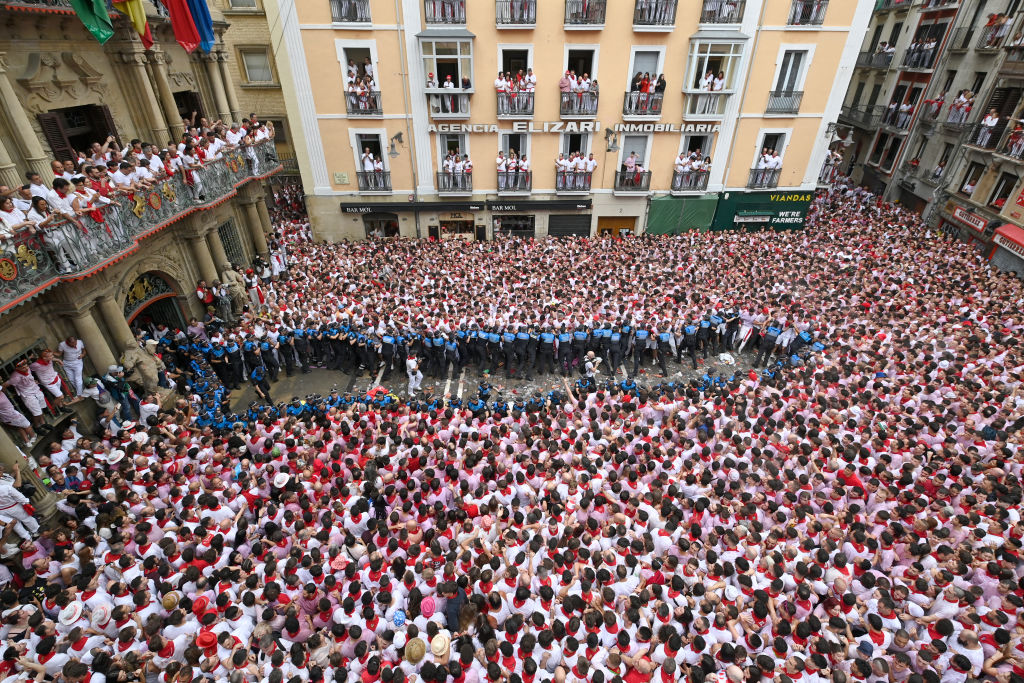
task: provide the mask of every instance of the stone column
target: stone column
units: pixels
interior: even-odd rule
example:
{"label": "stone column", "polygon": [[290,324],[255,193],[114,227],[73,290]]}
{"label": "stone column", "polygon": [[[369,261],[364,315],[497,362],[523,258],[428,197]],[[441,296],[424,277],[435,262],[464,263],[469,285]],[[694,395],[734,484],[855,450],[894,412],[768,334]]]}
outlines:
{"label": "stone column", "polygon": [[225,122],[230,122],[231,116],[230,107],[228,103],[217,57],[215,52],[202,57],[211,87],[214,98],[214,103],[217,109],[219,117]]}
{"label": "stone column", "polygon": [[106,323],[112,339],[111,349],[118,360],[123,351],[133,346],[137,343],[134,335],[124,316],[121,304],[110,294],[105,294],[96,301]]}
{"label": "stone column", "polygon": [[[230,262],[227,256],[221,239],[219,233],[216,229],[212,229],[207,233],[206,237],[212,259],[217,273],[223,272],[230,266]],[[220,279],[219,277],[214,279]]]}
{"label": "stone column", "polygon": [[221,73],[223,85],[227,99],[228,105],[231,111],[231,121],[240,123],[243,116],[247,116],[248,112],[242,112],[239,106],[235,89],[228,65],[228,54],[223,51],[217,52],[218,62]]}
{"label": "stone column", "polygon": [[38,491],[31,501],[36,510],[36,519],[41,523],[45,523],[52,517],[56,510],[57,496],[49,491],[32,469],[30,464],[25,455],[15,443],[4,429],[0,429],[0,460],[13,476],[13,468],[20,469],[22,476],[22,482],[26,484],[32,483]]}
{"label": "stone column", "polygon": [[70,315],[71,320],[76,332],[76,336],[84,342],[87,353],[86,360],[90,359],[95,370],[99,373],[105,373],[108,367],[116,362],[114,355],[102,334],[93,314],[93,308],[91,305]]}
{"label": "stone column", "polygon": [[13,189],[20,186],[25,182],[23,177],[18,171],[17,167],[9,153],[2,137],[0,137],[0,185],[5,185]]}
{"label": "stone column", "polygon": [[268,235],[273,234],[273,227],[268,208],[264,197],[262,193],[262,185],[259,185],[261,192],[256,204],[260,219],[263,232]]}
{"label": "stone column", "polygon": [[180,115],[171,88],[168,75],[168,68],[166,55],[161,51],[155,50],[151,52],[149,61],[152,75],[165,117],[173,140],[179,140],[184,130]]}
{"label": "stone column", "polygon": [[6,53],[0,53],[0,105],[11,128],[10,132],[21,152],[22,156],[30,169],[37,172],[44,178],[50,177],[51,171],[49,164],[50,159],[33,127],[29,118],[22,106],[9,79],[6,61]]}
{"label": "stone column", "polygon": [[152,136],[148,141],[161,146],[167,141],[169,132],[167,125],[157,103],[158,101],[153,89],[147,68],[147,60],[144,53],[123,51],[120,55],[122,61],[128,66],[140,94],[141,102],[136,103],[141,107]]}
{"label": "stone column", "polygon": [[187,238],[197,267],[199,271],[200,278],[205,280],[207,284],[211,284],[213,280],[219,279],[218,272],[208,247],[206,238],[201,235],[195,235]]}
{"label": "stone column", "polygon": [[261,217],[257,207],[258,201],[244,204],[246,215],[246,223],[256,252],[266,260],[269,252],[265,231],[263,230]]}

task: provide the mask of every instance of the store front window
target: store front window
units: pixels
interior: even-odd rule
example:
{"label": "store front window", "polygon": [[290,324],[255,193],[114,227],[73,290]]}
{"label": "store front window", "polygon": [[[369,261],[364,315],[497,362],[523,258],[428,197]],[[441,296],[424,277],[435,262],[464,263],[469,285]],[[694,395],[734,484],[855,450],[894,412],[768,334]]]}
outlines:
{"label": "store front window", "polygon": [[495,238],[502,236],[534,237],[536,233],[534,215],[503,215],[494,217],[493,222],[494,231],[493,232]]}
{"label": "store front window", "polygon": [[387,238],[399,236],[400,231],[398,217],[396,213],[370,213],[363,217],[366,237]]}

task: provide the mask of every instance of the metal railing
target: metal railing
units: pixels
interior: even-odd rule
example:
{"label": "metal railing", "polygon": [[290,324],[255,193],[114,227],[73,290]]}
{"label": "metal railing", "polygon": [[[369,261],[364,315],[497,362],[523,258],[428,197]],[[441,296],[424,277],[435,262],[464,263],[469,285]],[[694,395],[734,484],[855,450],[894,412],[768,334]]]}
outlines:
{"label": "metal railing", "polygon": [[532,172],[528,170],[524,171],[519,170],[515,171],[497,171],[498,192],[530,192],[532,188]]}
{"label": "metal railing", "polygon": [[888,52],[875,52],[867,51],[859,53],[857,60],[857,66],[871,68],[887,69],[891,64],[894,53]]}
{"label": "metal railing", "polygon": [[605,21],[606,7],[606,0],[565,0],[565,7],[564,24],[572,26],[597,25],[603,25]]}
{"label": "metal railing", "polygon": [[703,191],[707,189],[709,174],[708,170],[690,170],[686,171],[674,171],[671,186],[671,191]]}
{"label": "metal railing", "polygon": [[677,0],[636,0],[633,23],[639,26],[674,26],[677,6]]}
{"label": "metal railing", "polygon": [[900,10],[909,9],[912,4],[912,0],[878,0],[874,11],[886,11],[894,9]]}
{"label": "metal railing", "polygon": [[858,127],[868,129],[878,127],[885,109],[881,106],[876,105],[863,107],[853,106],[844,106],[841,111],[840,117],[846,119]]}
{"label": "metal railing", "polygon": [[369,23],[371,20],[369,0],[330,0],[331,13],[333,22],[346,23]]}
{"label": "metal railing", "polygon": [[537,0],[496,0],[496,26],[508,26],[535,25],[537,16]]}
{"label": "metal railing", "polygon": [[955,101],[950,106],[949,112],[946,119],[942,125],[949,130],[955,132],[962,131],[968,125],[967,120],[970,114],[970,110],[968,106],[958,105]]}
{"label": "metal railing", "polygon": [[596,116],[598,105],[599,93],[589,91],[587,92],[560,92],[560,115],[565,116]]}
{"label": "metal railing", "polygon": [[811,25],[823,25],[828,5],[828,0],[793,0],[788,21],[788,25],[808,26]]}
{"label": "metal railing", "polygon": [[70,0],[3,0],[0,4],[0,10],[9,8],[16,10],[22,8],[26,9],[50,12],[73,14],[74,10],[71,4]]}
{"label": "metal railing", "polygon": [[438,191],[448,193],[472,193],[473,190],[472,173],[458,172],[452,172],[440,171],[436,175]]}
{"label": "metal railing", "polygon": [[11,237],[0,241],[0,312],[21,303],[63,280],[78,280],[138,248],[140,241],[193,212],[209,209],[236,194],[237,188],[251,180],[264,178],[279,172],[282,168],[271,140],[223,153],[222,158],[207,163],[198,169],[177,173],[152,185],[150,189],[130,193],[116,192],[111,194],[112,204],[100,206],[72,220],[58,216],[42,227],[22,229]]}
{"label": "metal railing", "polygon": [[1006,61],[1015,63],[1024,62],[1024,44],[1020,45],[1006,45],[1007,52]]}
{"label": "metal railing", "polygon": [[630,191],[645,192],[650,190],[651,171],[629,171],[621,170],[616,172],[614,183],[614,190],[619,191]]}
{"label": "metal railing", "polygon": [[840,170],[837,163],[832,162],[830,163],[824,163],[819,173],[818,180],[818,185],[828,185],[832,183],[839,174]]}
{"label": "metal railing", "polygon": [[346,98],[347,114],[354,116],[361,116],[382,115],[381,91],[363,91],[361,92],[350,92],[346,93]]}
{"label": "metal railing", "polygon": [[700,21],[701,23],[724,24],[737,24],[742,22],[745,9],[745,0],[704,0],[702,8]]}
{"label": "metal railing", "polygon": [[424,0],[424,15],[426,24],[466,24],[466,0]]}
{"label": "metal railing", "polygon": [[922,11],[943,9],[959,5],[960,0],[917,0],[917,3]]}
{"label": "metal railing", "polygon": [[781,173],[781,169],[755,169],[750,170],[747,186],[748,189],[769,188],[777,187]]}
{"label": "metal railing", "polygon": [[964,144],[983,149],[989,150],[993,150],[998,146],[1000,135],[1001,121],[995,125],[986,125],[980,122],[971,125],[964,139]]}
{"label": "metal railing", "polygon": [[429,111],[432,116],[450,117],[468,117],[470,113],[470,99],[472,92],[468,92],[459,88],[428,88],[424,90],[428,97]]}
{"label": "metal railing", "polygon": [[998,50],[1005,41],[1009,27],[1005,25],[992,26],[984,27],[979,36],[976,46],[977,50]]}
{"label": "metal railing", "polygon": [[932,69],[937,55],[937,48],[927,48],[919,46],[911,46],[904,51],[901,62],[901,68],[910,69]]}
{"label": "metal railing", "polygon": [[364,171],[356,173],[358,188],[360,192],[390,192],[392,189],[390,171]]}
{"label": "metal railing", "polygon": [[498,116],[532,116],[534,113],[535,92],[529,92],[521,91],[516,93],[502,92],[497,92],[497,112]]}
{"label": "metal railing", "polygon": [[900,106],[892,107],[891,106],[886,108],[882,121],[884,125],[900,130],[905,130],[909,128],[910,122],[913,116],[913,109],[908,110],[901,110]]}
{"label": "metal railing", "polygon": [[286,154],[279,154],[278,157],[282,167],[281,174],[295,175],[299,174],[299,168],[297,160],[294,155]]}
{"label": "metal railing", "polygon": [[731,92],[717,91],[713,92],[707,91],[685,91],[685,113],[690,116],[720,116],[724,114],[725,107]]}
{"label": "metal railing", "polygon": [[1001,145],[998,151],[1000,155],[1006,156],[1019,161],[1024,160],[1024,131],[1019,131],[1013,130],[1006,138],[1005,142]]}
{"label": "metal railing", "polygon": [[584,171],[582,172],[570,172],[556,171],[556,192],[589,192],[591,189],[592,173]]}
{"label": "metal railing", "polygon": [[948,49],[953,52],[960,52],[968,50],[975,34],[974,28],[970,26],[963,26],[955,29],[948,43]]}
{"label": "metal railing", "polygon": [[664,93],[646,93],[638,91],[628,91],[624,95],[622,115],[641,116],[660,116],[662,112],[662,108]]}
{"label": "metal railing", "polygon": [[770,91],[769,98],[766,109],[766,113],[771,114],[798,114],[804,91]]}

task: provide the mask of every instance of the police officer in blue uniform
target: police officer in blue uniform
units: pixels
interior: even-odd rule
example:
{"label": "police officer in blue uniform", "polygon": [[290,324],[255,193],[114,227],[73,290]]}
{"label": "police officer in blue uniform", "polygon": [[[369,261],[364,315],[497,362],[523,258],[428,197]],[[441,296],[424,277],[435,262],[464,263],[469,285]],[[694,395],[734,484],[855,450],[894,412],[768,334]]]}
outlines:
{"label": "police officer in blue uniform", "polygon": [[304,329],[300,326],[293,329],[293,347],[297,356],[299,365],[303,374],[307,374],[311,372],[309,367],[310,357],[310,345]]}
{"label": "police officer in blue uniform", "polygon": [[502,351],[505,360],[506,376],[509,380],[512,378],[515,367],[515,345],[516,335],[510,329],[506,329],[502,335]]}
{"label": "police officer in blue uniform", "polygon": [[689,321],[683,329],[683,343],[686,353],[691,358],[693,370],[697,370],[698,364],[697,356],[698,336],[698,326],[695,321]]}
{"label": "police officer in blue uniform", "polygon": [[474,324],[469,333],[469,347],[472,352],[472,358],[477,367],[478,372],[482,373],[487,366],[487,337],[486,333]]}
{"label": "police officer in blue uniform", "polygon": [[516,366],[514,370],[515,374],[520,377],[530,375],[530,370],[527,365],[528,355],[528,347],[530,339],[530,335],[525,327],[520,327],[515,335],[515,339],[513,344]]}
{"label": "police officer in blue uniform", "polygon": [[[501,344],[502,338],[495,328],[490,328],[487,333],[487,350],[489,366],[489,373],[493,376],[497,370],[500,363],[501,353]],[[481,368],[481,376],[483,373],[484,368]]]}
{"label": "police officer in blue uniform", "polygon": [[581,324],[573,333],[572,350],[573,357],[572,362],[572,367],[582,367],[590,336]]}
{"label": "police officer in blue uniform", "polygon": [[666,360],[675,354],[675,341],[671,333],[667,327],[663,327],[657,334],[657,356],[662,378],[668,375]]}
{"label": "police officer in blue uniform", "polygon": [[571,369],[572,346],[573,336],[564,325],[557,337],[558,345],[557,350],[558,366],[563,377],[568,377]]}
{"label": "police officer in blue uniform", "polygon": [[711,322],[706,318],[702,318],[699,323],[697,333],[697,341],[699,349],[702,353],[704,359],[707,359],[709,346],[711,341]]}
{"label": "police officer in blue uniform", "polygon": [[280,371],[280,366],[274,352],[277,341],[268,336],[267,339],[260,343],[260,353],[261,359],[267,371],[270,382],[276,382]]}
{"label": "police officer in blue uniform", "polygon": [[243,342],[243,356],[247,370],[250,375],[255,367],[262,366],[262,361],[258,343],[252,339],[248,339]]}
{"label": "police officer in blue uniform", "polygon": [[453,379],[457,377],[461,370],[458,339],[457,334],[449,334],[443,340],[443,365],[441,375],[442,379],[448,376],[449,367],[451,367]]}
{"label": "police officer in blue uniform", "polygon": [[435,330],[432,339],[432,346],[434,378],[442,378],[445,371],[445,340],[440,330]]}
{"label": "police officer in blue uniform", "polygon": [[266,370],[261,366],[254,367],[250,374],[250,379],[257,397],[262,400],[271,405],[273,404],[270,394],[270,386],[266,378]]}
{"label": "police officer in blue uniform", "polygon": [[229,389],[236,390],[240,388],[243,380],[244,369],[242,356],[240,347],[233,339],[227,343],[225,348],[227,364],[227,380],[225,383]]}
{"label": "police officer in blue uniform", "polygon": [[776,320],[769,320],[765,326],[757,356],[754,362],[754,367],[758,367],[762,365],[762,360],[766,365],[770,360],[776,345],[777,340],[782,331],[781,327]]}
{"label": "police officer in blue uniform", "polygon": [[526,378],[529,382],[533,380],[533,374],[536,368],[537,356],[539,348],[539,333],[536,326],[531,326],[529,333],[529,339],[527,345]]}
{"label": "police officer in blue uniform", "polygon": [[609,360],[610,373],[613,378],[617,375],[620,366],[621,366],[623,357],[622,344],[622,332],[617,324],[611,327],[607,336],[608,346],[607,352]]}
{"label": "police officer in blue uniform", "polygon": [[286,376],[290,377],[294,375],[295,367],[295,355],[293,341],[293,335],[289,332],[283,332],[277,336],[279,354],[284,363],[285,367]]}
{"label": "police officer in blue uniform", "polygon": [[633,371],[631,376],[636,377],[643,362],[643,356],[645,352],[650,334],[650,330],[638,325],[634,337],[633,357],[634,361]]}
{"label": "police officer in blue uniform", "polygon": [[549,327],[545,327],[539,335],[538,354],[538,372],[541,374],[550,373],[554,373],[554,358],[556,337]]}
{"label": "police officer in blue uniform", "polygon": [[392,328],[387,328],[381,338],[381,357],[383,361],[384,371],[382,377],[382,381],[387,381],[391,376],[393,369],[396,347],[396,336]]}
{"label": "police officer in blue uniform", "polygon": [[725,318],[713,311],[709,316],[709,320],[711,328],[711,335],[710,340],[712,353],[717,354],[721,353],[724,348],[726,323]]}

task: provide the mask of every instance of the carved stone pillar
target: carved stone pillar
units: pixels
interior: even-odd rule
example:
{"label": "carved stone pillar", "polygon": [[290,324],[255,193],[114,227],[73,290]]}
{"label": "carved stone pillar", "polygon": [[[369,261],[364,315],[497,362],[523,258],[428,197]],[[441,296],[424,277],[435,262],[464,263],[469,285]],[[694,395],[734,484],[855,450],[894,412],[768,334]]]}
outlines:
{"label": "carved stone pillar", "polygon": [[13,189],[21,185],[24,181],[7,149],[2,137],[0,135],[0,185],[5,185]]}
{"label": "carved stone pillar", "polygon": [[247,116],[248,112],[242,112],[240,109],[235,88],[235,84],[231,77],[228,63],[229,55],[224,51],[218,51],[218,62],[222,77],[223,84],[227,98],[228,105],[231,111],[231,121],[236,122],[240,122],[243,116]]}
{"label": "carved stone pillar", "polygon": [[9,78],[6,60],[6,53],[0,53],[0,105],[12,130],[10,131],[25,161],[30,169],[40,174],[44,178],[50,177],[49,155],[45,151],[32,125],[28,115],[24,109]]}
{"label": "carved stone pillar", "polygon": [[149,65],[167,124],[173,140],[179,140],[184,130],[180,115],[169,83],[167,56],[155,46],[149,55]]}
{"label": "carved stone pillar", "polygon": [[151,137],[149,141],[161,147],[168,139],[169,130],[159,106],[157,98],[152,86],[147,68],[147,59],[144,53],[136,51],[122,51],[119,55],[122,62],[126,65],[136,88],[139,94],[140,100],[137,104],[141,107],[143,116],[149,128]]}
{"label": "carved stone pillar", "polygon": [[211,87],[214,98],[214,102],[220,119],[227,123],[231,121],[231,110],[227,98],[218,59],[216,52],[212,52],[202,57]]}

